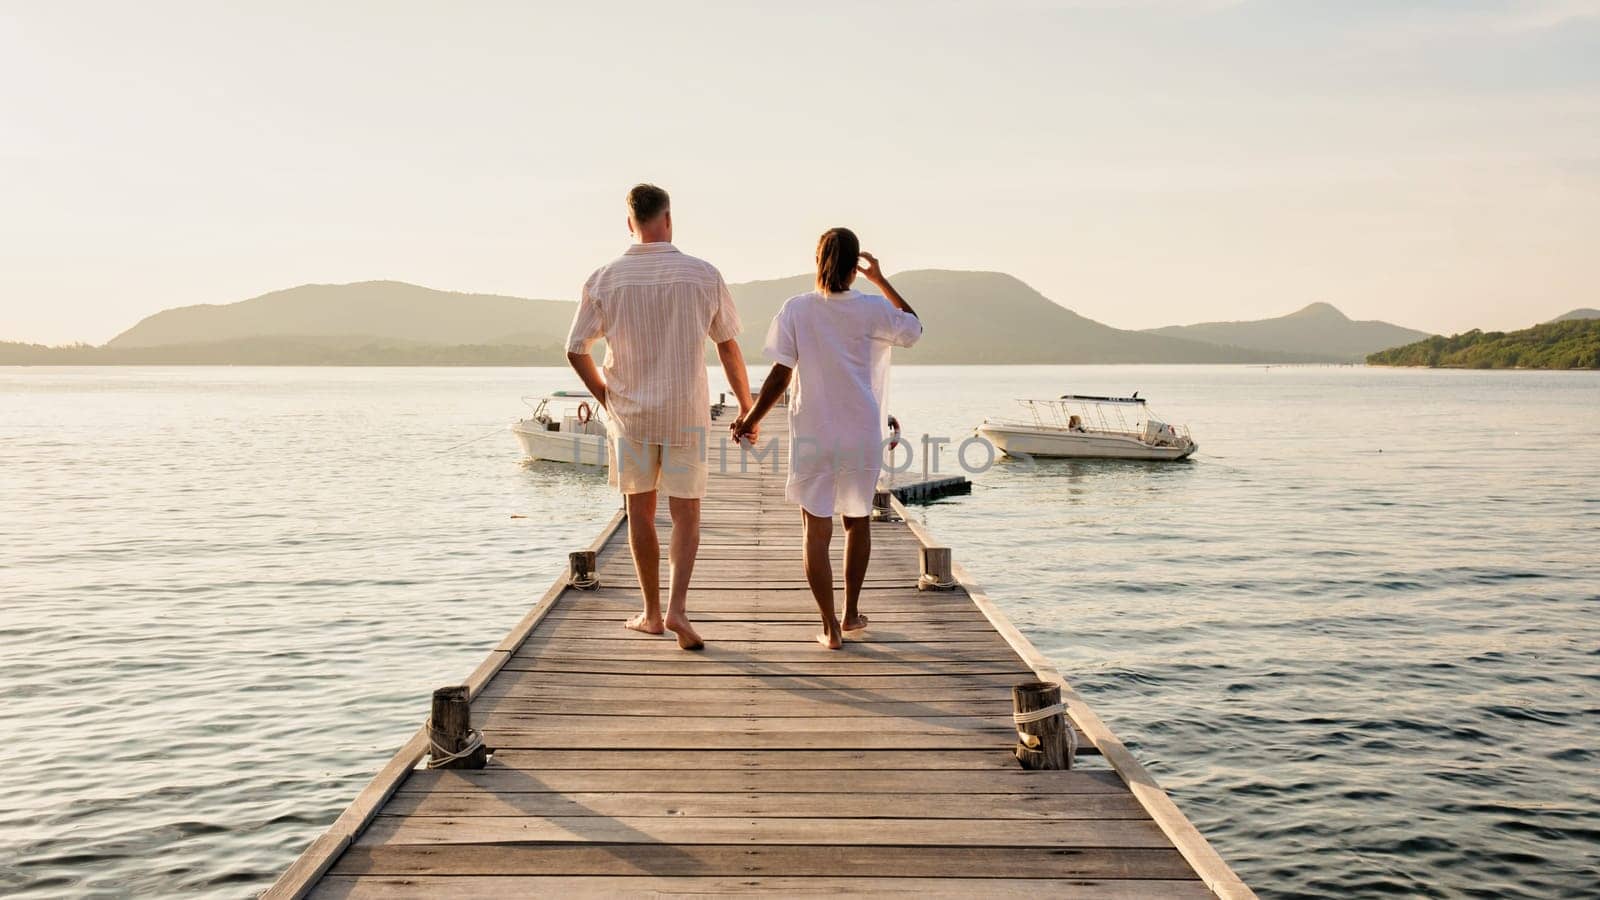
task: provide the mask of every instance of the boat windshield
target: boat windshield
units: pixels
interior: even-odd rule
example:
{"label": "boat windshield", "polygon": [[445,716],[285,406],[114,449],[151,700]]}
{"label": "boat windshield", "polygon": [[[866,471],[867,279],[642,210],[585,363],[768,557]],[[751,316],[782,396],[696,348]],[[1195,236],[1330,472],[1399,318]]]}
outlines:
{"label": "boat windshield", "polygon": [[555,421],[578,415],[580,406],[588,405],[592,419],[604,422],[604,408],[595,401],[592,394],[583,390],[561,390],[542,396],[522,396],[521,401],[533,410],[531,419],[542,422]]}
{"label": "boat windshield", "polygon": [[1069,394],[1058,398],[1016,400],[1026,412],[1025,420],[1038,427],[1085,433],[1102,433],[1134,436],[1144,440],[1155,434],[1164,439],[1187,437],[1185,429],[1169,425],[1154,415],[1143,398],[1132,397],[1120,398]]}

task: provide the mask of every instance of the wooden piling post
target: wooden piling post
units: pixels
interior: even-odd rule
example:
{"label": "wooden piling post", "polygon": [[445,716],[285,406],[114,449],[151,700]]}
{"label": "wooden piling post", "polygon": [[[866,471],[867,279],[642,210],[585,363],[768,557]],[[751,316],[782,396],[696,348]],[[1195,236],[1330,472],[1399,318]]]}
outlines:
{"label": "wooden piling post", "polygon": [[957,585],[953,572],[952,550],[947,547],[924,546],[920,548],[921,574],[918,583],[919,590],[931,590],[938,591],[954,589]]}
{"label": "wooden piling post", "polygon": [[486,765],[488,750],[483,744],[481,733],[472,730],[469,691],[465,684],[437,688],[433,693],[428,731],[431,743],[429,768],[450,769],[481,769]]}
{"label": "wooden piling post", "polygon": [[1018,684],[1012,688],[1014,715],[1018,737],[1015,756],[1025,770],[1060,770],[1073,768],[1075,748],[1075,737],[1065,716],[1061,701],[1060,686],[1051,682],[1034,681]]}
{"label": "wooden piling post", "polygon": [[871,519],[875,521],[894,521],[895,517],[891,500],[892,494],[888,491],[876,491],[874,494],[871,515]]}
{"label": "wooden piling post", "polygon": [[594,590],[600,586],[597,571],[597,552],[592,550],[574,551],[569,554],[569,569],[567,583],[574,588],[581,590]]}

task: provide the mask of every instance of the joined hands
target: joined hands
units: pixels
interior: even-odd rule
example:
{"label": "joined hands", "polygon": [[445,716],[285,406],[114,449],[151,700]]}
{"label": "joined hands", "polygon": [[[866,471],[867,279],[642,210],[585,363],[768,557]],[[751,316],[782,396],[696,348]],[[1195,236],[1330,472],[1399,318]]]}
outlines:
{"label": "joined hands", "polygon": [[744,411],[730,425],[730,439],[735,443],[742,443],[747,441],[752,448],[759,439],[759,422],[750,419],[750,411]]}

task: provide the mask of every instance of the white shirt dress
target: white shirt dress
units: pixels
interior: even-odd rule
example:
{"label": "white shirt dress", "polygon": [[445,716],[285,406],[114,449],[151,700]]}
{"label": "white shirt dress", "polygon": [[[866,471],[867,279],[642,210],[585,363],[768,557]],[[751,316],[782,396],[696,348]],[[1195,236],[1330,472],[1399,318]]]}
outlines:
{"label": "white shirt dress", "polygon": [[790,430],[789,467],[786,496],[816,516],[868,517],[882,466],[887,413],[886,405],[891,347],[911,347],[922,335],[919,319],[894,307],[886,298],[853,290],[837,293],[812,292],[789,298],[771,323],[764,350],[770,361],[795,369],[789,413]]}

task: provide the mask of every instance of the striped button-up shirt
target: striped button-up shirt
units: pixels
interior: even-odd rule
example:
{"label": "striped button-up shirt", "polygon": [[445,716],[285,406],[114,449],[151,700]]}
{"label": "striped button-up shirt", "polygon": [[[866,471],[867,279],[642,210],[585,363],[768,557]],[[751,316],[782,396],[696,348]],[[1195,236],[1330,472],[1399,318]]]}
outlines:
{"label": "striped button-up shirt", "polygon": [[718,270],[708,263],[680,252],[670,242],[636,243],[622,256],[596,271],[585,284],[567,341],[567,352],[584,353],[602,337],[608,342],[604,368],[607,386],[607,408],[614,434],[638,442],[671,445],[701,444],[710,425],[705,339],[720,343],[737,337],[741,326],[731,293]]}

